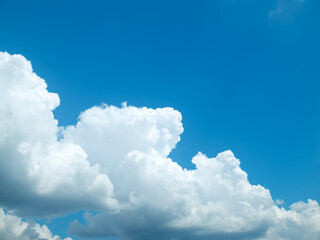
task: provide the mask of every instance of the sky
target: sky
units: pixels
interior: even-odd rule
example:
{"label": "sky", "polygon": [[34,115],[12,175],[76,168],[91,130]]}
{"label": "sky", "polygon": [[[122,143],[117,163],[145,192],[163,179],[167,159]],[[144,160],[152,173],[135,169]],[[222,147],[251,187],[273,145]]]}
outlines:
{"label": "sky", "polygon": [[320,187],[320,97],[318,93],[320,88],[320,2],[316,0],[293,0],[139,1],[52,1],[48,0],[30,1],[0,0],[0,135],[0,233],[8,240],[13,233],[17,239],[57,239],[70,237],[74,239],[151,239],[242,239],[299,239],[307,237],[316,240],[320,239]]}

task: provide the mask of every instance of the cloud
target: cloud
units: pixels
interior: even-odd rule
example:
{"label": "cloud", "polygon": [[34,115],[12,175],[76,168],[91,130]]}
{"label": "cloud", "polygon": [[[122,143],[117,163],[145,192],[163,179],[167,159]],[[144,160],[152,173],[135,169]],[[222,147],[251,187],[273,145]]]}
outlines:
{"label": "cloud", "polygon": [[[116,236],[120,239],[266,239],[298,239],[309,234],[309,239],[318,239],[320,235],[318,218],[319,212],[319,205],[314,201],[295,203],[289,211],[278,207],[279,201],[273,201],[269,191],[260,185],[251,185],[247,178],[247,174],[240,168],[240,161],[229,151],[218,154],[216,158],[209,158],[200,152],[192,160],[196,167],[195,171],[183,169],[167,156],[176,145],[183,130],[180,113],[170,108],[158,109],[138,108],[124,105],[120,108],[105,105],[100,107],[94,107],[82,113],[76,126],[67,127],[62,133],[66,140],[80,145],[88,155],[88,160],[93,164],[98,164],[107,174],[114,187],[114,196],[123,205],[128,207],[116,213],[105,212],[95,215],[85,214],[88,225],[84,226],[76,222],[72,223],[70,230],[72,234],[81,237],[109,237]],[[292,234],[291,228],[300,230],[301,234]],[[311,220],[306,223],[305,216],[309,211]],[[296,204],[304,206],[301,211],[297,212]]]}
{"label": "cloud", "polygon": [[282,5],[279,5],[275,8],[277,9],[271,10],[269,11],[269,15],[272,16],[279,14],[281,14],[283,12],[283,8]]}
{"label": "cloud", "polygon": [[59,105],[58,95],[47,92],[45,81],[32,72],[31,64],[23,56],[0,53],[0,133],[0,179],[0,205],[20,216],[39,216],[58,215],[81,209],[98,211],[96,214],[85,213],[87,223],[83,225],[76,221],[70,225],[70,233],[80,238],[115,237],[120,240],[132,240],[157,239],[161,240],[216,239],[222,240],[241,239],[269,240],[273,239],[292,240],[305,238],[315,240],[320,239],[320,210],[317,202],[310,200],[306,203],[300,202],[293,204],[289,210],[278,207],[279,201],[273,201],[269,190],[259,185],[253,185],[248,181],[247,174],[240,168],[240,162],[230,150],[221,153],[212,159],[199,152],[192,160],[196,167],[193,171],[184,169],[168,157],[170,153],[179,141],[183,130],[181,113],[171,108],[139,108],[123,104],[121,108],[105,105],[92,107],[81,114],[77,125],[60,128],[51,111]]}
{"label": "cloud", "polygon": [[[42,225],[42,226],[37,223],[31,221],[27,222],[16,216],[12,214],[6,212],[2,209],[0,209],[0,233],[1,239],[5,239],[26,240],[62,240],[59,236],[55,235],[53,236],[51,232],[46,225]],[[71,240],[69,237],[63,240]]]}
{"label": "cloud", "polygon": [[265,240],[277,239],[284,240],[294,240],[305,239],[316,240],[320,239],[320,208],[317,202],[309,199],[306,203],[302,202],[298,202],[291,205],[288,211],[283,208],[275,208],[276,212],[276,216],[274,224],[268,231],[265,238],[262,239]]}
{"label": "cloud", "polygon": [[282,0],[278,0],[276,1],[275,2],[275,7],[269,11],[269,14],[270,18],[274,18],[278,19],[280,18],[284,20],[288,20],[293,18],[298,14],[299,14],[301,9],[303,9],[305,0],[298,0],[288,1]]}
{"label": "cloud", "polygon": [[[122,164],[123,169],[131,169],[126,173],[126,178],[135,184],[127,189],[122,190],[127,192],[129,202],[132,195],[132,209],[125,210],[118,213],[110,214],[106,213],[93,216],[88,215],[84,216],[90,224],[84,227],[77,223],[72,224],[71,232],[79,236],[92,237],[112,236],[116,235],[121,239],[153,239],[155,235],[160,239],[254,239],[263,235],[272,223],[276,213],[269,191],[260,186],[250,185],[247,179],[247,175],[239,168],[239,163],[230,150],[210,159],[201,153],[192,159],[196,166],[196,170],[184,170],[168,158],[156,157],[137,152],[130,153]],[[108,226],[104,228],[101,224]]]}
{"label": "cloud", "polygon": [[[183,131],[180,113],[170,108],[156,109],[129,107],[119,108],[111,106],[103,106],[101,107],[94,107],[81,114],[80,119],[76,126],[67,127],[62,133],[66,141],[78,144],[87,152],[89,161],[100,166],[108,175],[115,189],[114,193],[115,197],[122,205],[126,205],[128,209],[123,210],[116,214],[107,214],[95,217],[88,216],[89,222],[97,218],[98,225],[102,222],[108,222],[107,226],[114,226],[110,228],[105,228],[106,234],[111,236],[124,230],[122,225],[127,216],[132,215],[127,221],[128,228],[136,230],[141,226],[149,230],[150,237],[154,234],[152,226],[156,226],[166,233],[170,229],[191,229],[199,236],[207,232],[211,234],[221,234],[221,232],[248,232],[255,231],[270,221],[274,205],[268,190],[260,186],[253,186],[248,182],[246,173],[241,170],[239,161],[233,155],[231,151],[227,151],[211,159],[200,153],[191,160],[196,166],[196,170],[184,170],[176,163],[167,157],[176,144],[180,140],[179,136]],[[72,233],[77,233],[78,223],[72,226]],[[92,231],[94,235],[98,233],[95,226]],[[119,227],[114,218],[119,218]],[[136,221],[141,217],[142,222]],[[132,232],[129,237],[134,237]],[[110,232],[114,228],[116,232]]]}
{"label": "cloud", "polygon": [[52,111],[60,104],[58,95],[47,91],[45,82],[34,73],[30,63],[22,55],[10,55],[6,53],[0,53],[0,133],[0,154],[1,158],[0,165],[0,204],[6,208],[13,209],[21,215],[29,215],[38,216],[51,214],[55,215],[84,208],[102,209],[111,208],[117,208],[117,202],[113,197],[113,187],[107,176],[101,173],[98,165],[91,165],[87,160],[87,155],[81,147],[71,142],[56,140],[59,133],[58,122],[54,118]]}

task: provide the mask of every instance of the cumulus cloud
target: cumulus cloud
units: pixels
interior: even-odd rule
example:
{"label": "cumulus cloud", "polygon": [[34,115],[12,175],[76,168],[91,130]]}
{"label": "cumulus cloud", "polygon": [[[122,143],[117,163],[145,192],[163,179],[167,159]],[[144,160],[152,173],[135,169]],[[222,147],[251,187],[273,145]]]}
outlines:
{"label": "cumulus cloud", "polygon": [[[62,240],[59,236],[53,235],[46,225],[42,225],[42,226],[37,223],[33,222],[27,222],[16,216],[12,214],[6,212],[2,209],[0,209],[0,233],[1,239],[28,240]],[[71,240],[69,237],[63,240]]]}
{"label": "cumulus cloud", "polygon": [[105,105],[92,107],[81,114],[76,125],[59,128],[51,110],[59,105],[58,95],[47,92],[45,82],[33,73],[30,63],[23,56],[0,53],[0,132],[4,134],[0,135],[0,204],[20,215],[45,215],[60,214],[81,209],[99,211],[95,214],[85,213],[87,223],[83,225],[76,221],[70,225],[70,233],[81,238],[116,237],[120,240],[168,239],[241,239],[269,240],[274,239],[300,240],[306,236],[311,240],[320,240],[320,210],[317,202],[310,200],[306,203],[300,202],[293,204],[289,210],[278,207],[280,201],[273,201],[269,190],[259,185],[253,185],[248,181],[247,174],[240,168],[240,162],[230,150],[221,153],[212,159],[199,152],[192,160],[196,167],[194,170],[183,169],[168,156],[179,140],[183,131],[181,113],[171,108],[139,108],[122,104],[121,108]]}
{"label": "cumulus cloud", "polygon": [[117,208],[117,202],[113,197],[113,187],[107,176],[101,173],[98,165],[91,165],[87,160],[87,154],[80,146],[70,142],[56,140],[59,132],[58,123],[54,118],[52,111],[59,105],[59,98],[57,94],[47,92],[47,84],[33,72],[30,62],[20,55],[10,55],[6,53],[0,53],[0,154],[1,158],[0,165],[0,205],[10,209],[14,209],[21,214],[26,215],[30,214],[35,215],[59,214],[73,210],[78,210],[84,207],[97,208]]}
{"label": "cumulus cloud", "polygon": [[306,203],[302,202],[298,202],[291,205],[288,211],[283,208],[275,208],[276,212],[276,215],[274,220],[274,224],[268,231],[265,238],[262,239],[265,240],[277,239],[284,240],[297,240],[301,239],[320,240],[320,208],[317,202],[309,199]]}

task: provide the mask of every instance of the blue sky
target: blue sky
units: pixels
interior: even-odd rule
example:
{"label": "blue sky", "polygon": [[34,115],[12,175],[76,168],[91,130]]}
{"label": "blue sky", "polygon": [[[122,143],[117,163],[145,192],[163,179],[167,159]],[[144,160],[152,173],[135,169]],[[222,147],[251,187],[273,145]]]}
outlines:
{"label": "blue sky", "polygon": [[[200,151],[213,158],[220,152],[230,149],[241,162],[241,167],[248,175],[251,184],[260,184],[270,190],[273,199],[282,199],[287,207],[294,202],[309,199],[320,200],[320,127],[320,80],[320,14],[320,2],[315,0],[267,1],[241,0],[191,1],[31,1],[13,1],[1,0],[0,5],[0,50],[13,54],[21,54],[31,61],[35,73],[47,81],[48,91],[59,93],[61,104],[54,112],[60,126],[76,124],[79,113],[93,106],[103,103],[118,106],[124,101],[133,106],[154,108],[171,107],[181,112],[184,131],[180,141],[169,156],[185,168],[194,169],[191,158]],[[59,225],[56,220],[48,224],[55,234],[64,236],[70,219],[80,218],[71,214]]]}

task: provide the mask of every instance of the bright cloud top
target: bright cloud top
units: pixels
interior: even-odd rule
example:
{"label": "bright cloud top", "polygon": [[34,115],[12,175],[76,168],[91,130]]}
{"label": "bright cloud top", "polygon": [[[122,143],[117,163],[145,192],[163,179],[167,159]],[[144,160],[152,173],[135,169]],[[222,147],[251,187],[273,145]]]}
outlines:
{"label": "bright cloud top", "polygon": [[75,236],[88,238],[105,237],[115,237],[122,239],[256,239],[264,240],[279,239],[301,239],[320,240],[320,208],[316,201],[294,203],[288,211],[277,206],[267,189],[259,185],[250,185],[247,175],[240,167],[240,161],[229,151],[218,154],[216,158],[209,158],[200,152],[192,160],[196,167],[195,171],[184,169],[167,157],[179,140],[183,131],[181,113],[171,108],[154,109],[125,106],[121,108],[106,105],[91,108],[82,113],[76,126],[69,126],[60,130],[52,112],[59,104],[58,96],[47,91],[45,82],[34,73],[30,63],[23,56],[0,53],[0,206],[12,210],[20,216],[39,216],[60,215],[81,209],[99,211],[96,215],[84,214],[88,224],[84,226],[76,221],[71,224],[70,231]]}

